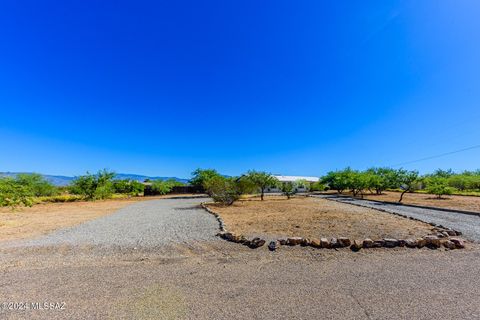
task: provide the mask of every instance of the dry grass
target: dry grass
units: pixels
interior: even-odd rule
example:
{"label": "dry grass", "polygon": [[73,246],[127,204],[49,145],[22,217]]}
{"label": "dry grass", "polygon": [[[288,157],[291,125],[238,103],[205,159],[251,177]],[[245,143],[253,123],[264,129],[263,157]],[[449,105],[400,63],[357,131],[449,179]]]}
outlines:
{"label": "dry grass", "polygon": [[[474,196],[454,196],[456,195],[443,196],[443,199],[437,199],[435,195],[416,193],[406,193],[401,203],[408,204],[445,208],[469,211],[480,212],[480,197]],[[366,199],[381,201],[386,201],[397,202],[400,196],[400,192],[385,192],[381,195],[373,195],[367,194],[363,197]]]}
{"label": "dry grass", "polygon": [[68,227],[90,220],[113,213],[117,210],[135,202],[172,197],[168,196],[144,197],[134,197],[127,199],[115,199],[100,201],[84,201],[60,203],[44,203],[35,205],[31,207],[19,207],[14,210],[4,207],[0,209],[0,241],[23,239],[38,236],[49,233],[57,229]]}
{"label": "dry grass", "polygon": [[403,218],[386,213],[371,209],[354,206],[317,198],[294,198],[289,200],[268,198],[264,201],[254,200],[247,200],[239,201],[229,207],[223,207],[213,204],[209,207],[221,215],[229,231],[250,236],[264,236],[271,237],[296,236],[313,238],[346,236],[352,239],[375,238],[413,238],[426,235],[430,232],[430,226],[424,223]]}

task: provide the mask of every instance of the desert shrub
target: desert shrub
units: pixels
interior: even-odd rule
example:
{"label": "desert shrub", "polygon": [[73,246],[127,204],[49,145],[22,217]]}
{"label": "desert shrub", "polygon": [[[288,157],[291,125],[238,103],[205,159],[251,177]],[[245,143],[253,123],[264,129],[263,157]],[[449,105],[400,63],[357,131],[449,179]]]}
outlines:
{"label": "desert shrub", "polygon": [[13,208],[19,206],[19,205],[30,206],[33,204],[33,195],[32,191],[25,186],[20,184],[13,179],[9,178],[0,178],[0,206],[9,206]]}
{"label": "desert shrub", "polygon": [[312,191],[326,191],[328,187],[320,181],[312,183],[311,182],[309,190]]}
{"label": "desert shrub", "polygon": [[448,182],[448,178],[439,176],[434,176],[426,178],[426,189],[428,193],[435,194],[439,199],[444,195],[448,195],[452,194],[453,190],[452,187],[449,187]]}
{"label": "desert shrub", "polygon": [[220,203],[226,206],[232,205],[241,195],[241,191],[237,179],[232,178],[228,178],[220,176],[216,176],[208,180],[205,185],[205,188],[210,196],[212,197],[215,202]]}
{"label": "desert shrub", "polygon": [[297,184],[294,182],[283,182],[282,184],[281,182],[280,188],[282,192],[283,196],[284,195],[289,199],[294,195],[297,193]]}
{"label": "desert shrub", "polygon": [[184,184],[173,179],[169,179],[167,180],[155,180],[151,182],[150,190],[150,194],[164,195],[170,193],[175,186],[183,186]]}
{"label": "desert shrub", "polygon": [[68,202],[72,202],[79,201],[84,199],[85,198],[79,195],[62,194],[64,195],[46,196],[38,197],[33,200],[37,203],[48,202],[57,203]]}
{"label": "desert shrub", "polygon": [[141,183],[135,180],[125,179],[123,180],[114,180],[113,183],[113,189],[115,193],[134,195],[136,196],[142,194],[144,191],[144,184]]}
{"label": "desert shrub", "polygon": [[89,200],[103,199],[110,198],[114,191],[113,184],[112,180],[115,174],[106,170],[102,170],[95,174],[89,174],[87,171],[87,174],[82,176],[77,177],[73,182],[70,188],[70,193],[80,195]]}
{"label": "desert shrub", "polygon": [[47,181],[39,174],[32,173],[34,174],[18,174],[15,179],[16,183],[23,186],[27,189],[35,196],[51,196],[59,194],[59,192],[57,188]]}

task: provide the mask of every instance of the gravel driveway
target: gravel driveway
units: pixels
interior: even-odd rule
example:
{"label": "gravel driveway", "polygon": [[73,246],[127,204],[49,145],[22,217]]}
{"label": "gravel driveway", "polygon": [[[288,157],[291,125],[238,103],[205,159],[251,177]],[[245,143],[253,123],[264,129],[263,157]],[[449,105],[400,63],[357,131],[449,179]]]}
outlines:
{"label": "gravel driveway", "polygon": [[331,195],[314,195],[317,197],[360,206],[381,210],[392,213],[397,213],[417,218],[426,222],[439,224],[462,232],[465,237],[476,242],[480,242],[480,216],[470,215],[455,212],[439,211],[441,210],[419,208],[406,205],[398,205],[359,199],[355,199],[350,197]]}
{"label": "gravel driveway", "polygon": [[45,236],[32,240],[14,242],[13,246],[39,246],[70,245],[104,247],[135,248],[152,248],[170,244],[181,244],[212,240],[216,240],[215,235],[218,231],[218,221],[198,205],[206,199],[194,199],[165,199],[139,202],[124,208],[111,215],[106,216],[69,228],[59,230]]}

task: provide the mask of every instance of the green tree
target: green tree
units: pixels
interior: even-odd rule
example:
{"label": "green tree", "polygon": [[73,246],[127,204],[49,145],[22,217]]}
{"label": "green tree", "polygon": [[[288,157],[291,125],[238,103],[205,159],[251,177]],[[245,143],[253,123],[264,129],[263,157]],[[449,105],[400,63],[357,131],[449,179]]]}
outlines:
{"label": "green tree", "polygon": [[232,205],[241,195],[241,190],[237,179],[233,178],[228,178],[221,176],[213,176],[205,182],[205,188],[208,194],[212,197],[214,201],[222,204],[228,206]]}
{"label": "green tree", "polygon": [[137,196],[142,194],[144,191],[144,184],[141,183],[135,180],[127,179],[124,179],[120,180],[114,180],[113,183],[113,187],[114,193],[127,194],[133,195]]}
{"label": "green tree", "polygon": [[443,195],[449,195],[453,192],[452,188],[448,186],[448,178],[440,176],[432,176],[427,178],[426,179],[426,188],[427,192],[433,194],[437,195],[437,199],[441,199]]}
{"label": "green tree", "polygon": [[388,168],[371,168],[366,171],[367,175],[368,183],[368,188],[374,189],[376,194],[380,195],[384,191],[390,188],[395,188],[398,180],[397,174],[396,170]]}
{"label": "green tree", "polygon": [[280,186],[281,188],[282,194],[284,195],[289,199],[294,195],[297,193],[297,184],[294,182],[290,182],[282,182]]}
{"label": "green tree", "polygon": [[259,172],[252,170],[248,172],[247,173],[243,178],[249,180],[260,192],[262,202],[264,199],[264,194],[266,189],[270,187],[275,186],[278,184],[278,180],[274,176],[269,173],[265,172]]}
{"label": "green tree", "polygon": [[154,180],[151,184],[151,190],[152,190],[154,194],[163,195],[170,193],[175,186],[180,186],[184,185],[184,184],[173,179],[169,179],[167,180]]}
{"label": "green tree", "polygon": [[408,192],[413,192],[418,186],[419,180],[419,176],[418,171],[410,171],[402,169],[397,170],[397,178],[398,176],[397,185],[404,191],[402,191],[400,196],[399,203],[402,202],[404,194]]}
{"label": "green tree", "polygon": [[217,177],[221,176],[216,170],[212,169],[201,169],[199,168],[192,172],[192,177],[190,180],[190,184],[194,186],[206,189],[206,185],[209,180],[215,177]]}
{"label": "green tree", "polygon": [[113,178],[116,174],[114,172],[110,172],[105,169],[95,174],[91,174],[87,172],[87,174],[76,178],[71,185],[70,192],[74,194],[78,194],[84,197],[89,200],[105,199],[111,197],[114,191],[113,184]]}

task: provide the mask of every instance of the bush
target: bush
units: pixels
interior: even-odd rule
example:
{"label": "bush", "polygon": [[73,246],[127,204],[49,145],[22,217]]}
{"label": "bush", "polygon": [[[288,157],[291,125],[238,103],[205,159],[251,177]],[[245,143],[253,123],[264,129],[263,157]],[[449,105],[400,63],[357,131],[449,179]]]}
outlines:
{"label": "bush", "polygon": [[319,182],[315,182],[311,184],[310,185],[310,191],[324,191],[328,190],[328,187],[324,184],[322,182],[318,181]]}
{"label": "bush", "polygon": [[222,177],[216,170],[212,169],[200,169],[200,168],[192,172],[192,178],[190,179],[190,183],[192,186],[199,187],[205,189],[206,189],[206,185],[210,179],[218,177]]}
{"label": "bush", "polygon": [[123,180],[114,180],[113,183],[113,189],[115,193],[126,194],[137,196],[143,194],[144,190],[144,184],[141,183],[135,180],[125,179]]}
{"label": "bush", "polygon": [[90,174],[88,173],[75,179],[70,189],[71,193],[81,195],[85,198],[89,200],[106,199],[111,197],[114,191],[113,184],[112,180],[115,174],[106,170],[97,172],[97,174]]}
{"label": "bush", "polygon": [[20,205],[29,206],[33,205],[33,195],[32,191],[25,186],[20,184],[13,179],[9,178],[0,178],[0,206],[9,206],[14,208]]}
{"label": "bush", "polygon": [[27,189],[35,196],[51,196],[59,194],[59,192],[57,188],[47,181],[39,174],[18,174],[15,179],[16,183],[23,186]]}
{"label": "bush", "polygon": [[221,176],[213,177],[206,182],[205,188],[210,196],[212,197],[215,202],[220,203],[226,206],[232,205],[236,200],[238,200],[241,194],[241,190],[239,185],[236,179],[232,178],[226,178]]}

